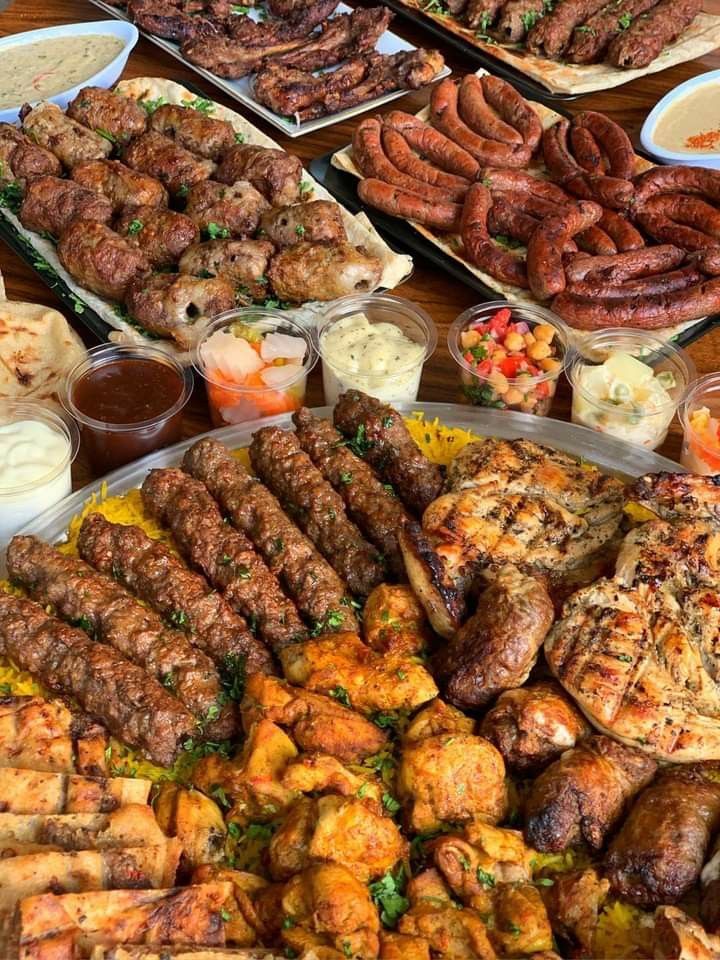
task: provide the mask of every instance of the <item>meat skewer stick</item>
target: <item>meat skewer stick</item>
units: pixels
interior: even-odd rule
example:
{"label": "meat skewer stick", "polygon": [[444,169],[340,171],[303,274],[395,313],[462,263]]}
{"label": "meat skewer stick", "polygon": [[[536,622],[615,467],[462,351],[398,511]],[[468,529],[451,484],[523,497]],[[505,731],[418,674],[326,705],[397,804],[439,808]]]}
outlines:
{"label": "meat skewer stick", "polygon": [[[347,516],[342,498],[324,478],[301,447],[298,438],[291,432],[267,426],[254,434],[249,450],[253,467],[264,482],[297,521],[301,528],[357,596],[366,596],[384,580],[384,568],[377,552],[363,537]],[[348,476],[344,482],[352,485],[354,477]]]}
{"label": "meat skewer stick", "polygon": [[59,694],[72,696],[88,714],[98,719],[118,738],[141,751],[154,762],[169,767],[176,758],[185,740],[196,733],[196,720],[184,706],[141,668],[128,661],[111,648],[92,641],[83,631],[73,628],[50,616],[36,603],[0,592],[0,652],[19,667],[30,672],[49,689]]}
{"label": "meat skewer stick", "polygon": [[288,644],[303,639],[307,633],[294,606],[283,594],[275,578],[244,535],[225,523],[217,505],[203,483],[176,469],[151,470],[142,487],[143,502],[152,515],[169,528],[185,558],[202,572],[214,587],[222,591],[230,606],[256,625],[258,635],[276,652]]}
{"label": "meat skewer stick", "polygon": [[85,517],[78,538],[78,547],[81,557],[102,573],[112,576],[147,603],[174,626],[185,631],[193,645],[204,651],[221,669],[242,657],[247,673],[272,672],[272,659],[266,647],[254,638],[243,617],[232,609],[218,592],[213,590],[202,576],[188,569],[166,545],[151,538],[139,527],[108,522],[99,512]]}
{"label": "meat skewer stick", "polygon": [[196,443],[184,455],[183,470],[204,483],[238,529],[250,538],[270,569],[278,578],[302,614],[319,632],[356,631],[358,627],[346,589],[340,578],[307,538],[285,514],[275,497],[233,457],[223,445],[214,440],[204,439]]}
{"label": "meat skewer stick", "polygon": [[79,559],[63,555],[37,538],[16,536],[9,545],[7,555],[8,571],[13,578],[24,585],[35,599],[44,604],[52,604],[63,618],[84,625],[88,632],[146,670],[177,696],[203,726],[204,730],[213,737],[225,738],[233,734],[237,725],[233,705],[223,703],[221,682],[215,666],[209,658],[191,645],[183,634],[167,628],[157,615],[145,608],[120,586]]}

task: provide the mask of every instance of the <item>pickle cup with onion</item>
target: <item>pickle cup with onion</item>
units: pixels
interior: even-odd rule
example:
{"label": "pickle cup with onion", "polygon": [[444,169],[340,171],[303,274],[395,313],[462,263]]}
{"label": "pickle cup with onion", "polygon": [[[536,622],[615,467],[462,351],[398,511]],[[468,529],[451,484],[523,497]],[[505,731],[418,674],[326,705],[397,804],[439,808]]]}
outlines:
{"label": "pickle cup with onion", "polygon": [[476,405],[543,416],[548,414],[555,394],[558,380],[565,367],[568,357],[568,330],[560,319],[546,309],[529,305],[512,304],[506,301],[491,301],[468,309],[455,320],[448,333],[448,348],[458,366],[462,401]]}
{"label": "pickle cup with onion", "polygon": [[194,366],[205,382],[212,423],[217,427],[295,411],[304,404],[307,377],[317,361],[317,354],[309,332],[281,311],[260,307],[251,307],[227,312],[218,316],[205,330],[194,354]]}
{"label": "pickle cup with onion", "polygon": [[683,427],[684,435],[680,462],[694,473],[702,475],[714,475],[720,473],[720,373],[716,372],[702,377],[695,381],[687,392],[679,408],[679,418]]}

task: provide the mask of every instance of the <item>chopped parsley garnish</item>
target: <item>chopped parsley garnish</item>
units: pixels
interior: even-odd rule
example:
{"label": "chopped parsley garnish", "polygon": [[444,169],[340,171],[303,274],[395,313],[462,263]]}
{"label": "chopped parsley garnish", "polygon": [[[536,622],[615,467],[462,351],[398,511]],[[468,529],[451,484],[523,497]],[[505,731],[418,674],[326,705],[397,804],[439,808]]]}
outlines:
{"label": "chopped parsley garnish", "polygon": [[348,692],[344,687],[338,685],[329,691],[328,692],[329,696],[337,701],[347,708],[351,708],[350,698]]}
{"label": "chopped parsley garnish", "polygon": [[101,137],[109,142],[114,145],[118,144],[118,139],[110,132],[103,128],[96,128],[95,132]]}
{"label": "chopped parsley garnish", "polygon": [[250,823],[245,832],[246,839],[251,840],[255,840],[265,842],[269,842],[275,831],[275,827],[271,824]]}
{"label": "chopped parsley garnish", "polygon": [[501,234],[496,234],[493,238],[497,244],[509,250],[516,249],[524,245],[521,242],[510,236]]}
{"label": "chopped parsley garnish", "polygon": [[580,33],[584,33],[594,37],[596,36],[596,32],[594,28],[590,26],[585,25],[581,25],[575,28]]}
{"label": "chopped parsley garnish", "polygon": [[240,702],[244,694],[246,678],[246,665],[245,656],[238,654],[227,654],[223,659],[219,673],[224,692],[229,700]]}
{"label": "chopped parsley garnish", "polygon": [[389,871],[383,877],[369,885],[369,891],[373,900],[380,909],[380,918],[384,926],[391,928],[395,927],[399,919],[409,908],[409,901],[404,895],[404,891],[406,879],[404,867],[401,865],[395,874]]}
{"label": "chopped parsley garnish", "polygon": [[382,729],[394,729],[397,725],[400,719],[397,713],[377,711],[370,718],[374,724]]}
{"label": "chopped parsley garnish", "polygon": [[210,100],[202,98],[196,98],[195,100],[186,104],[186,106],[204,114],[207,115],[213,112],[215,107],[214,103]]}
{"label": "chopped parsley garnish", "polygon": [[16,215],[19,211],[23,200],[23,194],[20,184],[16,181],[12,181],[5,186],[0,192],[0,207],[6,208]]}
{"label": "chopped parsley garnish", "polygon": [[365,424],[362,423],[358,425],[355,435],[347,441],[347,445],[358,457],[364,457],[374,445],[373,441],[368,439]]}
{"label": "chopped parsley garnish", "polygon": [[295,228],[295,234],[300,238],[304,237],[306,231],[304,226],[302,224],[298,224]]}
{"label": "chopped parsley garnish", "polygon": [[520,19],[526,31],[529,31],[537,21],[540,15],[538,11],[532,10],[522,13]]}
{"label": "chopped parsley garnish", "polygon": [[180,628],[188,625],[189,619],[186,613],[181,610],[174,610],[169,614],[168,621],[174,626]]}
{"label": "chopped parsley garnish", "polygon": [[382,423],[383,428],[387,429],[393,426],[394,421],[392,416],[388,415],[383,418]]}
{"label": "chopped parsley garnish", "polygon": [[228,834],[231,838],[235,840],[239,840],[242,835],[242,831],[240,825],[235,821],[229,821],[227,824],[227,830]]}
{"label": "chopped parsley garnish", "polygon": [[480,866],[477,869],[477,880],[484,888],[489,889],[494,887],[496,882],[493,874],[484,870]]}
{"label": "chopped parsley garnish", "polygon": [[0,696],[7,696],[11,695],[12,691],[12,687],[10,683],[0,683]]}
{"label": "chopped parsley garnish", "polygon": [[231,7],[232,14],[237,15],[248,15],[250,8],[247,6],[233,4]]}
{"label": "chopped parsley garnish", "polygon": [[235,141],[238,144],[244,144],[246,141],[245,134],[236,131],[234,135]]}
{"label": "chopped parsley garnish", "polygon": [[629,663],[633,663],[633,656],[626,654],[618,654],[617,659],[622,662]]}
{"label": "chopped parsley garnish", "polygon": [[219,226],[216,222],[209,222],[206,228],[206,232],[210,239],[226,239],[230,237],[230,232],[228,228]]}
{"label": "chopped parsley garnish", "polygon": [[339,478],[340,482],[344,485],[348,485],[352,483],[353,477],[352,472],[348,471],[344,471],[340,473]]}
{"label": "chopped parsley garnish", "polygon": [[314,189],[313,185],[307,181],[302,181],[299,185],[299,194],[301,199],[306,199],[309,195],[313,193]]}
{"label": "chopped parsley garnish", "polygon": [[186,184],[181,184],[177,191],[177,196],[183,198],[187,197],[189,192],[189,186]]}
{"label": "chopped parsley garnish", "polygon": [[228,922],[232,919],[232,915],[227,909],[223,908],[220,911],[220,916],[224,922]]}
{"label": "chopped parsley garnish", "polygon": [[166,97],[162,96],[153,100],[145,100],[139,101],[140,106],[150,115],[151,115],[161,106],[167,103]]}
{"label": "chopped parsley garnish", "polygon": [[87,633],[92,634],[93,632],[93,624],[87,616],[83,615],[69,622],[72,627],[77,627],[83,630]]}
{"label": "chopped parsley garnish", "polygon": [[624,12],[618,19],[618,24],[621,30],[625,30],[629,28],[632,22],[632,15],[628,12]]}
{"label": "chopped parsley garnish", "polygon": [[344,617],[340,612],[331,610],[326,617],[326,625],[331,629],[337,629],[343,625]]}
{"label": "chopped parsley garnish", "polygon": [[382,796],[382,803],[385,810],[392,816],[396,814],[400,809],[401,805],[390,793],[386,792]]}
{"label": "chopped parsley garnish", "polygon": [[214,799],[216,799],[221,806],[227,808],[231,807],[231,803],[227,796],[225,789],[219,784],[213,784],[210,790],[210,796]]}
{"label": "chopped parsley garnish", "polygon": [[295,920],[290,916],[284,916],[282,923],[282,929],[286,930],[295,927]]}
{"label": "chopped parsley garnish", "polygon": [[137,235],[144,227],[144,225],[142,221],[138,219],[133,219],[128,226],[127,231],[128,235],[131,236]]}

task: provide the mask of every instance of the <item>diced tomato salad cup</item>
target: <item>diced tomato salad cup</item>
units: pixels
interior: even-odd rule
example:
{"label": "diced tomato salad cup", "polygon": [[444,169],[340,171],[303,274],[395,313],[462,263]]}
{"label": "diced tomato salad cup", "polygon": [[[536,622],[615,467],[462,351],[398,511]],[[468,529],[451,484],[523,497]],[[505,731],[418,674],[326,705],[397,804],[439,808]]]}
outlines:
{"label": "diced tomato salad cup", "polygon": [[690,386],[679,408],[679,417],[684,433],[680,462],[692,472],[703,475],[711,475],[720,474],[720,373],[716,372],[700,377]]}
{"label": "diced tomato salad cup", "polygon": [[564,371],[569,355],[569,336],[565,324],[551,312],[539,307],[509,303],[505,301],[491,301],[468,309],[455,320],[448,333],[448,347],[459,368],[462,401],[471,404],[544,416],[549,412],[560,375]]}

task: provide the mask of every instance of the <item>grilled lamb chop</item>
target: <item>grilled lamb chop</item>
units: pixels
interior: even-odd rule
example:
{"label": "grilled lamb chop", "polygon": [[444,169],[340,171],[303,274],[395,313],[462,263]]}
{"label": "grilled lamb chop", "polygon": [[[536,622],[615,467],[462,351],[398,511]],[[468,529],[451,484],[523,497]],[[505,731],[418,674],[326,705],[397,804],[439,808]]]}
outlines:
{"label": "grilled lamb chop", "polygon": [[272,58],[272,64],[311,71],[335,65],[353,56],[372,51],[392,19],[392,13],[385,7],[358,8],[351,14],[341,14],[325,22],[319,35],[294,51]]}
{"label": "grilled lamb chop", "polygon": [[212,38],[220,38],[224,32],[223,23],[197,14],[186,9],[187,5],[169,0],[129,0],[127,9],[130,17],[140,28],[154,35],[180,43],[199,37]]}

